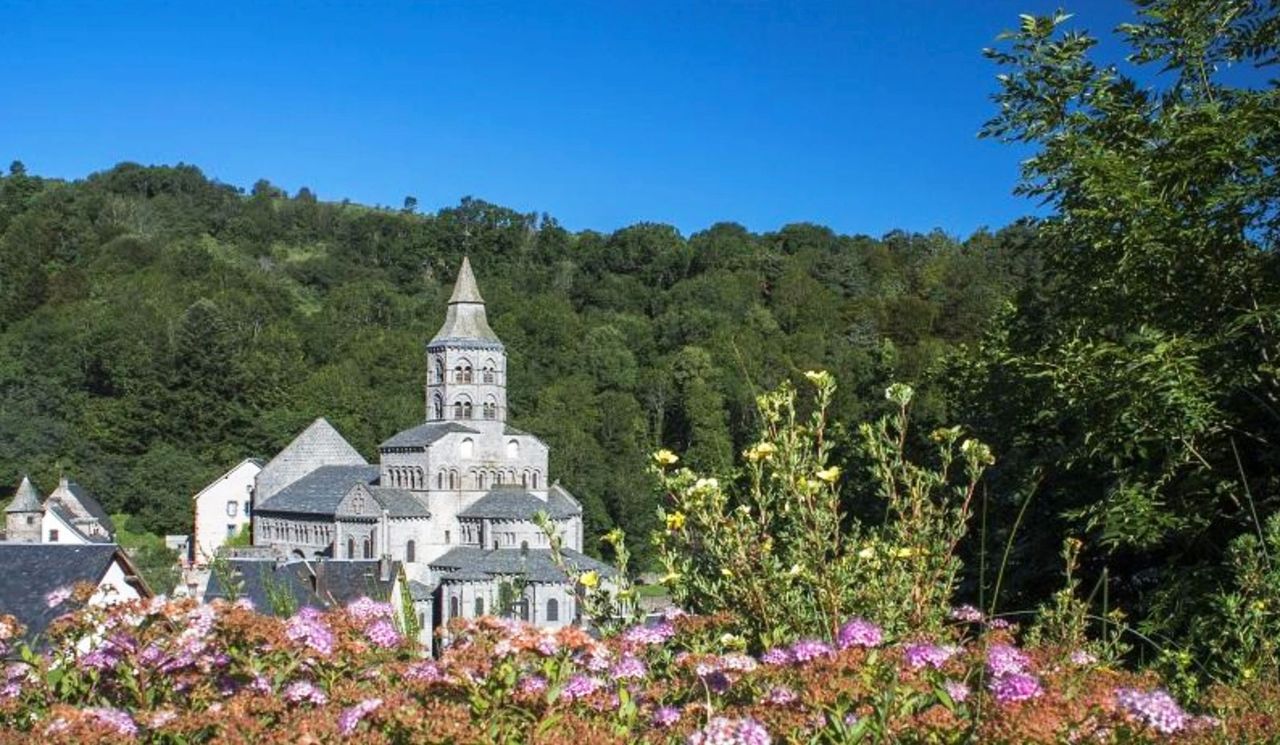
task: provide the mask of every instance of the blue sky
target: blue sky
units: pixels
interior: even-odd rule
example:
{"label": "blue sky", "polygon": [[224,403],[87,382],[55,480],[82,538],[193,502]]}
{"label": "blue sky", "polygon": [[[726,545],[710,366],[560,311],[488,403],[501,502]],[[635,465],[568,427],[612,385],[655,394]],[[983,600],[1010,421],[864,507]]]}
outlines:
{"label": "blue sky", "polygon": [[[264,176],[291,193],[306,185],[323,198],[395,206],[414,194],[422,210],[435,210],[471,195],[526,212],[547,212],[571,229],[611,230],[639,221],[669,222],[688,234],[719,221],[734,221],[760,232],[801,220],[826,224],[842,232],[878,235],[895,228],[968,234],[980,226],[1000,227],[1035,207],[1011,195],[1021,151],[975,136],[992,111],[995,69],[980,53],[1023,12],[1051,12],[1060,2],[990,0],[861,2],[500,2],[301,4],[250,2],[140,4],[0,1],[0,160],[20,159],[40,175],[76,178],[126,160],[147,163],[194,163],[219,180],[245,187]],[[1130,16],[1127,3],[1099,0],[1067,5],[1089,29],[1102,33]]]}

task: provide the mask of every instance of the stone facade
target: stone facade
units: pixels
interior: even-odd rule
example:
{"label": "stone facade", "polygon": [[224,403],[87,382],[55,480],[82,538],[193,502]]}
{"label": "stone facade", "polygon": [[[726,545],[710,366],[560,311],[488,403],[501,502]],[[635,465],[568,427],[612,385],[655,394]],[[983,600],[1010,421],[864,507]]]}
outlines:
{"label": "stone facade", "polygon": [[425,416],[422,422],[387,439],[378,448],[378,465],[370,465],[323,419],[317,420],[258,474],[253,515],[254,543],[297,557],[345,560],[390,559],[402,563],[417,610],[437,626],[456,616],[502,613],[553,626],[573,622],[576,612],[574,590],[551,558],[548,538],[534,522],[535,515],[544,514],[562,538],[565,558],[578,566],[608,573],[608,568],[582,555],[582,507],[567,490],[550,480],[547,447],[537,436],[508,426],[506,348],[488,325],[485,306],[468,261],[464,259],[441,329],[426,345]]}
{"label": "stone facade", "polygon": [[9,542],[68,544],[107,543],[114,539],[114,527],[108,515],[98,502],[80,486],[63,476],[55,490],[42,500],[38,491],[25,475],[6,510],[6,538]]}

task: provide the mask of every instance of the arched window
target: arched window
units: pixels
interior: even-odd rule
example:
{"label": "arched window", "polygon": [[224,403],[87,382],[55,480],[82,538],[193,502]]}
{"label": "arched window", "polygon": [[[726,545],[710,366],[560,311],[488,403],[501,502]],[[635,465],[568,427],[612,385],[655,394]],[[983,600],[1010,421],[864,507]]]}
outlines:
{"label": "arched window", "polygon": [[511,439],[507,444],[507,455],[509,459],[514,459],[519,457],[520,446],[517,440]]}
{"label": "arched window", "polygon": [[545,620],[551,622],[559,622],[559,602],[554,598],[547,599]]}
{"label": "arched window", "polygon": [[477,596],[474,601],[474,616],[479,617],[484,615],[484,601],[482,597]]}
{"label": "arched window", "polygon": [[406,545],[405,556],[406,563],[416,563],[416,545],[414,540],[409,540]]}
{"label": "arched window", "polygon": [[355,545],[354,538],[349,537],[347,543],[347,558],[352,559],[356,558],[355,551]]}
{"label": "arched window", "polygon": [[485,489],[485,473],[482,471],[477,474],[477,488],[481,490]]}
{"label": "arched window", "polygon": [[461,365],[456,365],[454,369],[454,381],[459,383],[463,382],[463,369]]}
{"label": "arched window", "polygon": [[459,419],[463,418],[463,405],[461,401],[457,401],[454,405],[454,418]]}
{"label": "arched window", "polygon": [[522,473],[521,478],[521,484],[523,488],[528,488],[528,479],[529,475],[527,471]]}
{"label": "arched window", "polygon": [[415,469],[416,483],[416,488],[420,489],[423,488],[425,475],[423,469],[419,467]]}
{"label": "arched window", "polygon": [[496,404],[489,402],[483,403],[482,414],[484,419],[489,420],[496,419]]}
{"label": "arched window", "polygon": [[434,419],[439,420],[444,419],[444,406],[442,397],[438,394],[434,397],[433,404],[433,409]]}
{"label": "arched window", "polygon": [[365,538],[363,541],[363,558],[368,559],[373,559],[373,547],[371,539]]}
{"label": "arched window", "polygon": [[444,489],[443,479],[444,481],[444,472],[440,471],[437,475],[437,489]]}
{"label": "arched window", "polygon": [[532,488],[536,490],[539,488],[539,475],[537,471],[532,472]]}
{"label": "arched window", "polygon": [[467,419],[471,419],[473,416],[472,402],[466,400],[463,404],[463,413],[462,418]]}
{"label": "arched window", "polygon": [[470,438],[465,438],[460,442],[459,454],[461,458],[468,459],[473,457],[474,453],[474,441]]}
{"label": "arched window", "polygon": [[470,365],[466,365],[463,369],[463,382],[468,383],[473,383],[473,376],[472,369]]}
{"label": "arched window", "polygon": [[451,618],[460,616],[460,602],[458,596],[451,596],[449,606],[449,614]]}
{"label": "arched window", "polygon": [[435,371],[434,379],[436,383],[444,383],[444,363],[442,357],[436,357],[434,369]]}
{"label": "arched window", "polygon": [[482,379],[484,383],[495,383],[495,370],[496,366],[493,360],[489,359],[485,363],[483,370],[483,375]]}
{"label": "arched window", "polygon": [[451,471],[449,474],[449,489],[457,489],[457,475],[455,471]]}

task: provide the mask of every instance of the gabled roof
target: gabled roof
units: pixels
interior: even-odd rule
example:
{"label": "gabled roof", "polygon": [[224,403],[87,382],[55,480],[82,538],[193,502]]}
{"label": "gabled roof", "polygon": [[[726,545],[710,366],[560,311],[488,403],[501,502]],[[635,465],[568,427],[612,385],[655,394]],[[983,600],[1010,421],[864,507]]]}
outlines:
{"label": "gabled roof", "polygon": [[92,521],[78,518],[59,504],[50,504],[50,506],[45,515],[53,515],[67,529],[86,542],[108,544],[113,543],[112,539],[106,536],[88,532],[84,528],[89,527],[85,524]]}
{"label": "gabled roof", "polygon": [[[280,564],[273,560],[232,558],[227,562],[230,572],[230,583],[236,587],[235,597],[249,599],[260,613],[273,614],[277,611],[272,602],[273,595],[285,594],[298,607],[325,609],[344,606],[361,597],[388,600],[401,570],[401,562],[391,562],[385,580],[379,560],[348,560],[296,561]],[[225,585],[228,577],[215,572],[210,577],[205,596],[206,601],[217,598],[230,599]]]}
{"label": "gabled roof", "polygon": [[425,498],[410,491],[391,487],[371,487],[370,491],[373,497],[387,513],[389,517],[431,517]]}
{"label": "gabled roof", "polygon": [[341,465],[346,466],[367,465],[367,461],[323,418],[318,418],[269,462],[255,478],[255,500],[260,504],[265,503],[287,486],[322,466]]}
{"label": "gabled roof", "polygon": [[448,434],[457,432],[461,433],[480,434],[476,430],[456,422],[429,422],[401,431],[379,445],[379,449],[411,447],[426,447]]}
{"label": "gabled roof", "polygon": [[105,530],[112,535],[115,531],[113,523],[109,515],[96,499],[77,483],[64,477],[57,488],[46,499],[44,505],[46,510],[55,505],[60,505],[77,520],[91,518],[98,521]]}
{"label": "gabled roof", "polygon": [[497,336],[488,325],[484,302],[480,294],[468,259],[464,257],[447,310],[446,320],[435,336],[429,343],[428,347],[447,344],[453,345],[459,342],[481,342],[486,346],[501,349],[501,343]]}
{"label": "gabled roof", "polygon": [[41,512],[41,496],[28,477],[24,475],[10,503],[5,509],[5,513],[30,512]]}
{"label": "gabled roof", "polygon": [[197,493],[193,496],[193,500],[197,500],[207,492],[236,471],[247,465],[253,466],[255,477],[263,468],[263,462],[257,458],[250,457],[244,459],[212,481]]}
{"label": "gabled roof", "polygon": [[0,542],[0,565],[5,568],[0,574],[0,613],[14,615],[26,628],[26,639],[42,634],[52,620],[73,609],[68,601],[50,609],[46,598],[51,592],[83,582],[98,585],[114,562],[119,561],[143,597],[148,597],[151,593],[137,576],[127,557],[116,544],[33,544]]}
{"label": "gabled roof", "polygon": [[552,485],[548,492],[548,502],[561,514],[567,516],[581,515],[583,511],[581,503],[561,485],[557,482]]}
{"label": "gabled roof", "polygon": [[574,513],[571,505],[562,499],[553,500],[549,498],[545,500],[519,487],[509,486],[499,486],[486,494],[474,503],[459,512],[457,517],[465,519],[488,519],[531,520],[537,513],[542,512],[554,519],[565,519],[581,512],[581,507]]}
{"label": "gabled roof", "polygon": [[[432,569],[439,572],[441,581],[485,581],[500,577],[521,576],[532,582],[561,583],[566,582],[568,578],[554,563],[550,549],[503,549],[489,550],[473,547],[456,547],[429,564]],[[605,576],[612,576],[615,572],[610,566],[578,552],[566,549],[561,552],[567,565],[581,571],[596,571]]]}
{"label": "gabled roof", "polygon": [[326,465],[319,467],[282,489],[264,503],[258,505],[255,509],[256,513],[277,512],[326,515],[333,515],[341,501],[352,488],[358,484],[371,485],[377,483],[379,476],[379,467],[375,465]]}

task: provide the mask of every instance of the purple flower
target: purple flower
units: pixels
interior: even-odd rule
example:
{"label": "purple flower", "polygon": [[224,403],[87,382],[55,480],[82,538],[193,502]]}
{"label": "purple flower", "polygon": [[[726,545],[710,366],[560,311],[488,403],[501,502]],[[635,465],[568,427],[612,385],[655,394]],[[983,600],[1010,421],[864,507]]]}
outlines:
{"label": "purple flower", "polygon": [[78,659],[78,666],[83,670],[97,670],[102,671],[112,668],[118,660],[113,649],[105,645],[96,648],[87,654]]}
{"label": "purple flower", "polygon": [[285,631],[286,637],[292,641],[301,641],[304,645],[325,656],[331,654],[335,643],[335,639],[333,634],[324,623],[319,613],[311,608],[304,608],[288,620]]}
{"label": "purple flower", "polygon": [[960,681],[948,680],[943,684],[943,688],[954,703],[962,703],[968,698],[971,692],[969,686]]}
{"label": "purple flower", "polygon": [[1005,619],[1001,618],[997,618],[991,619],[986,624],[988,628],[999,630],[1008,629],[1012,627],[1012,623]]}
{"label": "purple flower", "polygon": [[655,710],[652,716],[652,721],[654,726],[665,729],[674,725],[680,718],[681,715],[680,710],[670,706],[662,706]]}
{"label": "purple flower", "polygon": [[555,656],[560,650],[560,645],[556,637],[550,634],[543,634],[535,644],[535,650],[541,655],[545,657]]}
{"label": "purple flower", "polygon": [[632,655],[627,654],[622,657],[621,660],[614,665],[610,672],[610,677],[614,680],[642,679],[646,677],[648,670],[644,661]]}
{"label": "purple flower", "polygon": [[410,666],[405,672],[403,677],[408,680],[423,682],[432,682],[442,679],[443,677],[436,663],[428,660],[416,663]]}
{"label": "purple flower", "polygon": [[266,694],[272,693],[272,686],[270,681],[265,675],[257,674],[249,684],[248,689],[255,692]]}
{"label": "purple flower", "polygon": [[373,698],[361,702],[341,712],[337,720],[339,732],[344,736],[349,736],[353,734],[360,721],[367,715],[381,706],[382,700],[378,698]]}
{"label": "purple flower", "polygon": [[782,647],[775,647],[768,650],[762,654],[760,659],[763,664],[774,666],[782,666],[791,664],[794,660],[791,651]]}
{"label": "purple flower", "polygon": [[912,669],[919,669],[927,665],[937,669],[941,668],[957,651],[954,647],[922,643],[909,645],[904,651],[904,659]]}
{"label": "purple flower", "polygon": [[816,640],[801,640],[796,642],[791,646],[790,650],[792,658],[798,663],[804,663],[822,657],[828,656],[833,652],[829,644]]}
{"label": "purple flower", "polygon": [[1012,672],[1004,674],[993,678],[989,681],[988,686],[996,701],[1003,704],[1028,700],[1042,695],[1043,689],[1038,679],[1034,676],[1023,673]]}
{"label": "purple flower", "polygon": [[138,731],[135,723],[128,713],[118,709],[103,707],[85,708],[85,714],[124,737],[136,737]]}
{"label": "purple flower", "polygon": [[769,745],[771,739],[766,729],[758,722],[752,718],[732,719],[721,717],[715,717],[702,729],[690,735],[686,742],[690,745]]}
{"label": "purple flower", "polygon": [[379,618],[368,625],[365,630],[366,637],[376,646],[382,648],[391,648],[401,644],[402,636],[391,622],[384,618]]}
{"label": "purple flower", "polygon": [[1174,734],[1184,729],[1188,724],[1189,716],[1166,691],[1159,689],[1147,693],[1131,688],[1122,688],[1115,691],[1118,705],[1129,715],[1165,735]]}
{"label": "purple flower", "polygon": [[700,677],[711,692],[718,695],[725,693],[730,688],[731,682],[724,672],[717,670],[713,670]]}
{"label": "purple flower", "polygon": [[45,597],[48,608],[52,609],[58,607],[71,597],[72,589],[69,585],[56,589],[48,593]]}
{"label": "purple flower", "polygon": [[298,681],[289,685],[285,690],[283,695],[286,700],[294,704],[307,702],[317,705],[324,705],[328,700],[327,695],[308,681]]}
{"label": "purple flower", "polygon": [[1008,673],[1025,673],[1031,660],[1022,652],[1011,645],[1005,644],[994,644],[988,648],[987,653],[986,665],[990,674],[997,677]]}
{"label": "purple flower", "polygon": [[544,676],[538,675],[531,675],[521,679],[518,684],[518,691],[523,694],[528,695],[536,695],[540,694],[546,690],[548,686],[548,681]]}
{"label": "purple flower", "polygon": [[561,692],[561,697],[568,700],[576,700],[588,696],[601,688],[603,684],[598,678],[579,674],[572,677],[565,685]]}
{"label": "purple flower", "polygon": [[854,618],[843,625],[839,630],[837,637],[837,645],[841,650],[856,646],[870,648],[879,646],[883,641],[883,631],[876,625],[862,618]]}
{"label": "purple flower", "polygon": [[973,623],[980,622],[984,619],[984,614],[972,605],[965,604],[951,609],[949,613],[949,618],[953,620],[965,623]]}
{"label": "purple flower", "polygon": [[362,624],[366,624],[377,619],[390,619],[393,614],[392,606],[388,603],[377,602],[367,597],[361,597],[348,604],[345,610],[353,619]]}
{"label": "purple flower", "polygon": [[664,621],[652,626],[642,625],[635,626],[622,633],[622,640],[627,643],[644,646],[662,645],[675,635],[675,628],[670,622]]}
{"label": "purple flower", "polygon": [[770,704],[784,706],[795,702],[798,698],[797,694],[791,689],[784,686],[775,686],[767,693],[763,699],[764,702]]}

